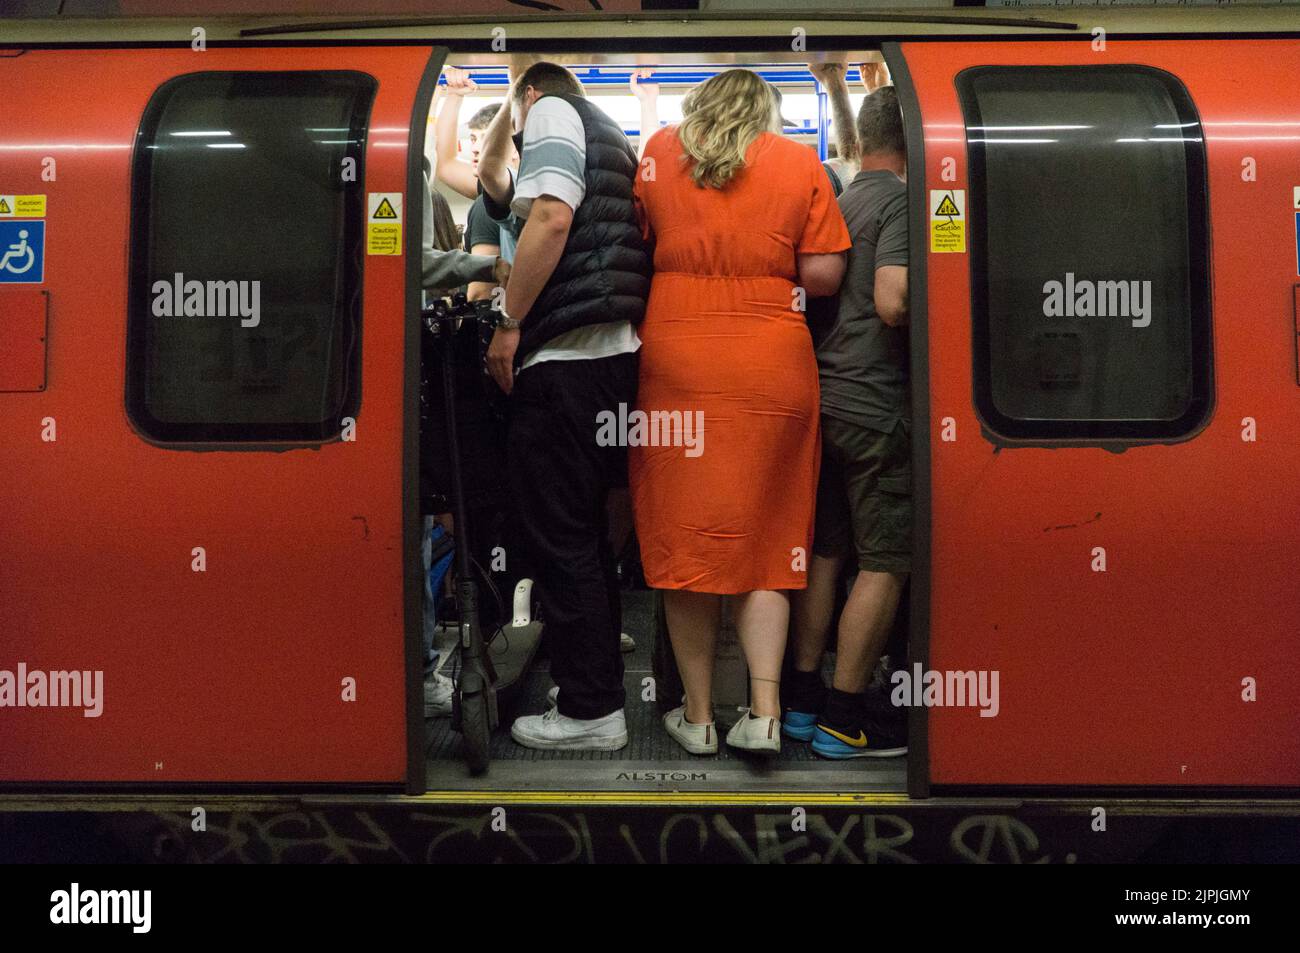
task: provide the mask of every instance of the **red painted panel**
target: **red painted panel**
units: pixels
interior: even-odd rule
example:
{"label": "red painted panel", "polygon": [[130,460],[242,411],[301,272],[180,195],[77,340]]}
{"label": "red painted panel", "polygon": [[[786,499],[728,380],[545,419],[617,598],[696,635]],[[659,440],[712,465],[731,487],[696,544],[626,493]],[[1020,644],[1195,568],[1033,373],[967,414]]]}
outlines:
{"label": "red painted panel", "polygon": [[[404,266],[402,257],[365,259],[361,403],[356,441],[278,452],[194,452],[153,447],[134,432],[123,409],[131,162],[135,134],[149,96],[172,76],[203,70],[357,69],[380,80],[369,128],[365,189],[405,193],[408,132],[417,86],[429,58],[429,48],[34,51],[0,62],[7,103],[0,147],[0,190],[48,195],[46,285],[59,309],[49,357],[51,387],[40,393],[0,395],[0,669],[103,671],[103,714],[87,719],[80,710],[0,707],[0,781],[127,781],[401,782],[405,773],[401,456],[403,389]],[[194,547],[206,549],[207,572],[191,571]],[[356,679],[356,702],[341,701],[341,682]],[[42,440],[45,418],[54,420],[56,440]],[[56,160],[56,179],[42,179],[47,157]]]}
{"label": "red painted panel", "polygon": [[0,287],[0,392],[13,391],[38,391],[44,388],[46,381],[46,327],[47,297],[40,289],[26,288]]}
{"label": "red painted panel", "polygon": [[[1086,42],[905,44],[903,49],[918,92],[926,138],[926,188],[968,188],[964,130],[953,77],[972,65],[1137,64],[1165,69],[1185,83],[1205,125],[1210,179],[1215,407],[1207,428],[1188,442],[1108,452],[1098,448],[996,448],[982,433],[972,402],[969,263],[967,254],[928,254],[933,523],[931,668],[1000,671],[1000,714],[982,719],[974,707],[930,711],[930,774],[935,785],[1300,785],[1300,591],[1295,574],[1300,508],[1295,486],[1300,466],[1300,388],[1296,388],[1292,297],[1296,260],[1292,189],[1300,183],[1300,98],[1292,79],[1300,44],[1292,40],[1111,41],[1101,53]],[[1106,548],[1108,572],[1091,571],[1093,547]],[[957,182],[940,181],[942,159],[956,161]],[[957,441],[940,441],[942,419],[956,421]],[[1258,681],[1258,701],[1242,700],[1245,678]],[[1243,442],[1243,419],[1257,422],[1258,440]],[[1245,159],[1255,161],[1256,179],[1242,180]]]}

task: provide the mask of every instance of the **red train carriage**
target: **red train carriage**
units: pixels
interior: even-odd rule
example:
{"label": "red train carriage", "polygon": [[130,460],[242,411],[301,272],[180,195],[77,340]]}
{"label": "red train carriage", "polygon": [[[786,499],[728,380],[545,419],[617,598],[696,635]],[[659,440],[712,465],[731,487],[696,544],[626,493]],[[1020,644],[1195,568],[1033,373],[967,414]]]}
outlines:
{"label": "red train carriage", "polygon": [[[1300,786],[1300,593],[1294,567],[1300,530],[1296,289],[1300,287],[1300,105],[1291,82],[1300,39],[1257,15],[1258,36],[1149,35],[1121,14],[1109,36],[1043,19],[1028,27],[989,16],[941,28],[843,18],[807,24],[810,52],[790,52],[790,23],[697,18],[620,41],[598,16],[511,27],[516,48],[622,75],[639,61],[707,72],[730,62],[787,71],[810,59],[886,59],[908,121],[917,556],[910,614],[914,691],[909,764],[863,771],[805,761],[762,774],[740,762],[687,770],[644,749],[619,762],[503,762],[476,781],[451,756],[427,758],[420,694],[418,456],[420,169],[432,92],[446,58],[490,72],[507,61],[476,28],[450,20],[397,26],[223,23],[196,52],[186,25],[156,24],[124,46],[91,24],[55,42],[34,26],[0,41],[5,106],[0,149],[0,251],[13,252],[0,271],[0,672],[1,781],[11,790],[256,784],[269,791],[433,791],[448,799],[523,791],[826,795],[1190,790],[1261,793]],[[217,275],[263,281],[256,335],[160,316],[186,306],[190,282]],[[925,705],[928,672],[997,675],[997,707]],[[341,171],[348,162],[355,176],[331,192],[297,169]]]}

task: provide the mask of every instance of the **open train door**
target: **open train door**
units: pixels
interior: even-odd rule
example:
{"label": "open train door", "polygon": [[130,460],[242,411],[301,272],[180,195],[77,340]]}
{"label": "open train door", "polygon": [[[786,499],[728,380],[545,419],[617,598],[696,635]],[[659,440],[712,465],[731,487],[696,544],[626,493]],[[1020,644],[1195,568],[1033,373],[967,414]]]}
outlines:
{"label": "open train door", "polygon": [[0,783],[225,783],[422,785],[417,475],[422,156],[428,109],[445,50],[428,46],[207,46],[188,39],[168,48],[45,48],[7,51],[0,61],[6,108],[0,136],[0,239],[11,251],[0,278],[0,602]]}
{"label": "open train door", "polygon": [[1078,35],[1056,41],[902,43],[886,50],[908,125],[918,544],[911,679],[903,686],[913,710],[911,791],[1120,789],[1257,789],[1300,785],[1300,657],[1295,638],[1300,592],[1295,583],[1300,404],[1295,372],[1293,189],[1300,183],[1292,65],[1300,55],[1294,40],[1116,40]]}

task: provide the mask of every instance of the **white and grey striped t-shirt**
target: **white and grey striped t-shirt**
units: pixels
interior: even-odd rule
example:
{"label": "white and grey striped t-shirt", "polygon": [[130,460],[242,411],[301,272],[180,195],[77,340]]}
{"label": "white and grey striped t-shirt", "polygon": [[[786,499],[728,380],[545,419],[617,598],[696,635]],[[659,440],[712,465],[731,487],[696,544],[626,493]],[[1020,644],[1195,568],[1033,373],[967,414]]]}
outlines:
{"label": "white and grey striped t-shirt", "polygon": [[[520,163],[510,210],[525,220],[535,198],[544,195],[551,196],[567,204],[576,212],[585,195],[586,142],[582,121],[574,107],[559,96],[547,96],[537,101],[529,110],[525,123]],[[618,321],[579,327],[553,338],[525,359],[520,370],[543,361],[597,359],[637,351],[641,342],[630,322]]]}

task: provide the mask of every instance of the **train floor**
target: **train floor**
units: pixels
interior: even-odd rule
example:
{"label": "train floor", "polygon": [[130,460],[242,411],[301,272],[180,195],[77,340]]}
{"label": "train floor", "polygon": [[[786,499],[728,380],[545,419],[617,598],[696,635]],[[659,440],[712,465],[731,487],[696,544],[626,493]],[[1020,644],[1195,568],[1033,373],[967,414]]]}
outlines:
{"label": "train floor", "polygon": [[[518,745],[510,736],[509,726],[516,716],[544,712],[551,682],[548,661],[540,656],[500,706],[500,723],[490,743],[491,766],[485,775],[472,777],[463,764],[460,735],[451,730],[449,717],[426,721],[428,790],[590,791],[650,790],[737,793],[751,792],[804,791],[904,793],[906,786],[906,758],[829,762],[814,756],[808,744],[784,738],[780,755],[764,758],[749,756],[721,743],[716,756],[692,756],[680,748],[662,726],[660,710],[654,701],[643,701],[643,680],[651,675],[655,622],[650,591],[624,592],[624,630],[637,642],[635,651],[624,654],[629,744],[615,752],[538,751]],[[717,711],[720,726],[730,723],[726,712]]]}

